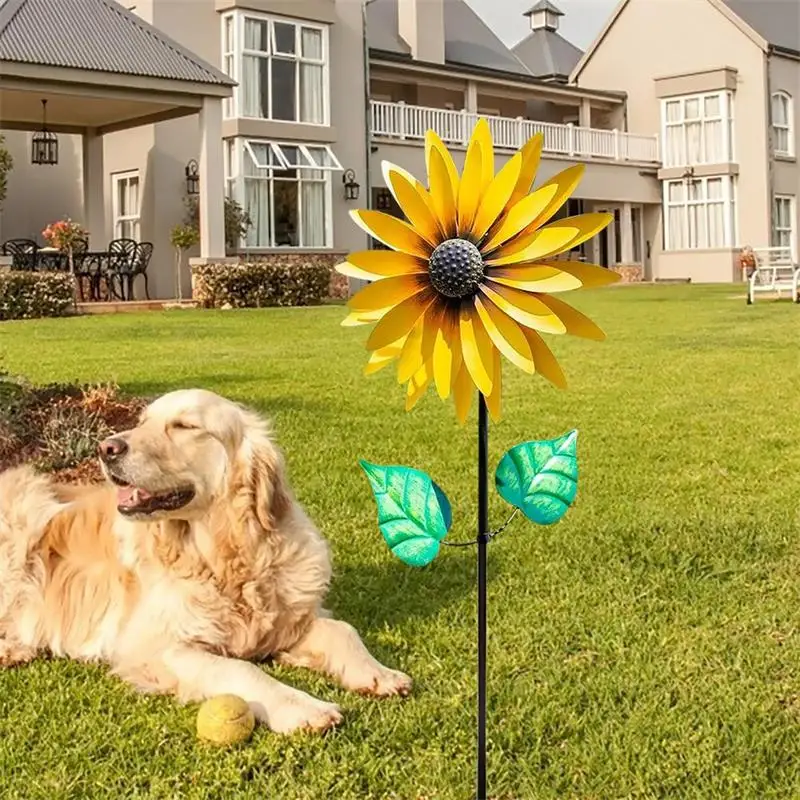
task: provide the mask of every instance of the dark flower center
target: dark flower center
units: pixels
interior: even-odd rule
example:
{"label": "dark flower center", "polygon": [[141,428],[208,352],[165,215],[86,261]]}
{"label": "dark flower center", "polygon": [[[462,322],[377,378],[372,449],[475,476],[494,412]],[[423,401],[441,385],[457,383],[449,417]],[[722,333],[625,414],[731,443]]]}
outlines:
{"label": "dark flower center", "polygon": [[481,283],[484,275],[484,263],[479,250],[475,245],[465,239],[457,238],[445,241],[436,247],[429,260],[429,273],[431,284],[437,292],[449,298],[459,299],[474,294]]}

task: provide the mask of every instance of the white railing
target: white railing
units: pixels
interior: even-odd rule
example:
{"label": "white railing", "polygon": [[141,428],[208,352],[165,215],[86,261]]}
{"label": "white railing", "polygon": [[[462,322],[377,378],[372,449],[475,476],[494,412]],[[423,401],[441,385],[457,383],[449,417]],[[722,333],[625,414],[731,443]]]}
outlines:
{"label": "white railing", "polygon": [[595,129],[514,118],[480,115],[457,110],[438,109],[392,102],[371,101],[371,131],[373,136],[403,140],[423,140],[428,129],[434,129],[447,144],[466,144],[477,121],[481,116],[488,120],[496,148],[515,150],[538,132],[544,135],[543,152],[567,156],[586,157],[622,161],[659,163],[658,137],[633,134],[612,130]]}

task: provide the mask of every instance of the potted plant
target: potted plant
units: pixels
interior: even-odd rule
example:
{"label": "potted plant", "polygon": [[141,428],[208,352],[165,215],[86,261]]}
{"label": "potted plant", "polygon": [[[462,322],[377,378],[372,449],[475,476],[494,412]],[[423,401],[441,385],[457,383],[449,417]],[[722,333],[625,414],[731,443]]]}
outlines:
{"label": "potted plant", "polygon": [[69,217],[50,224],[42,232],[42,236],[49,245],[56,248],[67,255],[70,273],[73,277],[74,287],[74,297],[77,298],[77,279],[75,274],[74,257],[74,247],[80,241],[88,239],[89,233],[81,224],[73,221]]}
{"label": "potted plant", "polygon": [[185,251],[196,245],[199,240],[199,230],[194,226],[189,224],[175,225],[171,231],[171,243],[175,250],[175,287],[176,291],[175,296],[178,303],[183,302],[182,289],[181,274],[183,266]]}

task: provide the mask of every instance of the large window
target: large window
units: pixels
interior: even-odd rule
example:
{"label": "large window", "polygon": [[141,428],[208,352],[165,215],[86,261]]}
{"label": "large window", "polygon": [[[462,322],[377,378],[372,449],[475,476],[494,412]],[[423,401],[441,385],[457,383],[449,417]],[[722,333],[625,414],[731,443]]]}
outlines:
{"label": "large window", "polygon": [[140,236],[140,184],[138,171],[112,174],[113,202],[112,202],[114,233],[115,238],[128,238],[138,241]]}
{"label": "large window", "polygon": [[226,156],[228,193],[244,206],[253,222],[244,243],[245,248],[329,248],[333,245],[332,206],[332,173],[343,169],[329,146],[316,144],[282,143],[270,141],[240,139],[229,143]]}
{"label": "large window", "polygon": [[784,92],[777,92],[772,95],[771,111],[772,117],[773,145],[775,154],[790,157],[794,155],[793,104],[791,95]]}
{"label": "large window", "polygon": [[688,180],[666,181],[664,185],[665,229],[665,250],[706,249],[733,247],[735,238],[734,183],[729,175]]}
{"label": "large window", "polygon": [[662,101],[662,135],[664,146],[664,167],[676,167],[703,164],[716,164],[734,161],[733,134],[733,94],[727,91],[706,94],[670,98]]}
{"label": "large window", "polygon": [[239,12],[222,16],[222,39],[223,67],[239,84],[234,91],[234,98],[227,111],[228,116],[233,116],[315,124],[329,124],[328,30],[326,26]]}
{"label": "large window", "polygon": [[790,195],[775,195],[773,203],[772,230],[773,246],[789,249],[794,258],[796,255],[796,214],[795,197]]}

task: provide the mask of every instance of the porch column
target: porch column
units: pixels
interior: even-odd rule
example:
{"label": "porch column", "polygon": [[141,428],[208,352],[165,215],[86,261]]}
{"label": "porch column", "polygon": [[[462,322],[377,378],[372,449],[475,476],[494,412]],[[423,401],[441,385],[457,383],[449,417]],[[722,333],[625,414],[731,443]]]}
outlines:
{"label": "porch column", "polygon": [[465,110],[469,113],[476,114],[478,110],[478,96],[477,83],[474,81],[468,81],[466,86],[465,95]]}
{"label": "porch column", "polygon": [[83,198],[83,213],[84,217],[82,221],[89,233],[90,247],[97,250],[105,248],[110,237],[106,228],[105,197],[104,187],[105,183],[103,137],[94,129],[87,129],[82,137],[83,157],[82,166]]}
{"label": "porch column", "polygon": [[622,206],[620,223],[621,233],[621,246],[622,264],[629,265],[633,263],[633,239],[632,208],[631,203],[624,203]]}
{"label": "porch column", "polygon": [[582,98],[579,110],[579,126],[583,128],[591,128],[591,101],[587,98]]}
{"label": "porch column", "polygon": [[222,138],[222,99],[206,97],[199,115],[201,138],[199,160],[200,193],[199,198],[200,238],[200,259],[226,258],[224,218],[224,162]]}

